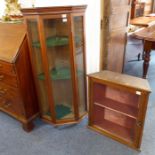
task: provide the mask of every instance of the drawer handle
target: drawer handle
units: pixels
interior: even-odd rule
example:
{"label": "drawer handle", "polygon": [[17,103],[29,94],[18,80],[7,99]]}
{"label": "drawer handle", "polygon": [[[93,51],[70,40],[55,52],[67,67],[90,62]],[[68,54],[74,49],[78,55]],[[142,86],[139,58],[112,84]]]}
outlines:
{"label": "drawer handle", "polygon": [[4,75],[0,75],[0,80],[3,80],[4,79]]}
{"label": "drawer handle", "polygon": [[0,95],[5,95],[7,91],[7,89],[4,89],[0,88]]}
{"label": "drawer handle", "polygon": [[9,102],[6,101],[4,105],[5,108],[9,108],[11,105],[12,104],[8,101]]}

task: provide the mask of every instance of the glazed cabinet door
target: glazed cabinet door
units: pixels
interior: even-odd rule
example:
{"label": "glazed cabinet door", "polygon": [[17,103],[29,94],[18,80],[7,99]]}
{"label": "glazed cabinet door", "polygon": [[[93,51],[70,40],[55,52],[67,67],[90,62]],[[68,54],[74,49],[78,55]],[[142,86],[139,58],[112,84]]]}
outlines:
{"label": "glazed cabinet door", "polygon": [[38,20],[35,16],[34,18],[32,17],[33,18],[29,18],[25,21],[27,22],[27,27],[29,39],[30,53],[31,60],[33,71],[34,76],[35,80],[36,88],[38,96],[38,98],[40,106],[41,114],[43,118],[49,117],[51,119],[48,114],[50,110],[50,106],[49,105],[47,92],[48,92],[46,77],[44,76],[45,70],[43,64],[43,56],[41,51],[41,47],[39,33],[38,24]]}
{"label": "glazed cabinet door", "polygon": [[84,18],[83,14],[76,15],[76,14],[72,16],[72,21],[73,25],[72,26],[73,30],[73,34],[74,50],[75,68],[76,74],[78,98],[78,104],[79,104],[78,108],[80,117],[84,115],[85,114],[87,109],[86,106],[86,77],[85,56],[85,52],[84,41],[85,43],[84,36]]}
{"label": "glazed cabinet door", "polygon": [[108,136],[118,141],[128,145],[133,148],[138,149],[139,149],[140,145],[141,136],[143,125],[142,117],[143,115],[142,113],[144,108],[143,105],[144,98],[143,97],[142,92],[134,90],[130,90],[122,88],[117,86],[113,86],[105,83],[101,83],[95,79],[91,79],[89,83],[90,93],[90,108],[89,125],[95,129],[95,130],[99,131]]}
{"label": "glazed cabinet door", "polygon": [[[74,100],[73,93],[74,95],[73,84],[73,69],[72,54],[71,35],[70,20],[70,16],[67,14],[62,14],[58,15],[49,15],[47,16],[45,15],[41,17],[42,23],[42,34],[43,32],[42,45],[43,47],[47,58],[48,72],[47,78],[48,77],[50,96],[52,97],[53,111],[48,111],[48,115],[53,117],[57,120],[55,121],[73,120],[75,119],[74,110]],[[40,78],[42,81],[45,77],[44,74],[40,74]]]}

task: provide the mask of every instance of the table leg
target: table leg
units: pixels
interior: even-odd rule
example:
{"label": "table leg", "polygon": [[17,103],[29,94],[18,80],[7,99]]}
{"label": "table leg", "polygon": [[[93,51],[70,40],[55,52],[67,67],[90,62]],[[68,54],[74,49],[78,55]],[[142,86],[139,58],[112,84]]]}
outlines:
{"label": "table leg", "polygon": [[150,58],[150,54],[152,46],[152,42],[148,41],[145,41],[144,44],[144,54],[143,58],[144,56],[143,70],[143,78],[147,79],[146,78],[149,66]]}
{"label": "table leg", "polygon": [[144,60],[144,53],[145,55],[144,50],[144,40],[142,40],[143,48],[142,56],[142,60]]}

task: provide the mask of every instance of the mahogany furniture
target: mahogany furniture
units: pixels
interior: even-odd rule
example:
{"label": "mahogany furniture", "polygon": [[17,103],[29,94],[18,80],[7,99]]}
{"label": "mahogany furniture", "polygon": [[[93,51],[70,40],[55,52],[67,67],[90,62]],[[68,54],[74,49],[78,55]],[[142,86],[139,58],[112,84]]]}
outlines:
{"label": "mahogany furniture", "polygon": [[123,71],[124,63],[125,51],[127,36],[127,29],[130,11],[131,0],[102,0],[101,3],[101,28],[100,32],[101,36],[100,41],[101,48],[100,53],[100,69],[103,70],[105,69],[118,72],[122,72]]}
{"label": "mahogany furniture", "polygon": [[[145,0],[145,4],[144,15],[147,15],[153,12],[155,11],[153,11],[154,9],[154,0]],[[144,0],[140,0],[142,1]]]}
{"label": "mahogany furniture", "polygon": [[148,27],[143,29],[139,31],[134,33],[134,37],[138,38],[139,39],[143,40],[144,44],[144,52],[143,57],[144,61],[143,66],[143,78],[146,78],[147,77],[148,67],[149,69],[150,55],[151,51],[154,46],[155,42],[155,25]]}
{"label": "mahogany furniture", "polygon": [[130,24],[143,27],[147,27],[155,24],[155,17],[153,16],[144,16],[142,17],[138,17],[130,20]]}
{"label": "mahogany furniture", "polygon": [[150,91],[150,87],[147,80],[127,75],[113,72],[109,71],[103,71],[88,75],[89,79],[89,128],[90,128],[115,140],[129,146],[130,147],[139,150],[140,148],[143,130],[148,99]]}
{"label": "mahogany furniture", "polygon": [[0,23],[0,110],[12,116],[21,122],[25,131],[31,131],[33,128],[33,124],[32,122],[34,118],[38,115],[38,109],[33,79],[30,62],[28,51],[29,51],[27,39],[26,34],[26,29],[23,24],[4,24]]}
{"label": "mahogany furniture", "polygon": [[40,104],[41,118],[46,121],[53,124],[57,125],[61,125],[71,123],[77,123],[86,113],[86,83],[85,56],[85,52],[84,29],[84,13],[87,6],[65,6],[63,7],[56,7],[34,8],[26,8],[22,10],[27,26],[31,59],[37,92]]}
{"label": "mahogany furniture", "polygon": [[131,11],[131,19],[138,17],[140,17],[144,15],[145,3],[143,2],[139,2],[136,0],[132,0]]}

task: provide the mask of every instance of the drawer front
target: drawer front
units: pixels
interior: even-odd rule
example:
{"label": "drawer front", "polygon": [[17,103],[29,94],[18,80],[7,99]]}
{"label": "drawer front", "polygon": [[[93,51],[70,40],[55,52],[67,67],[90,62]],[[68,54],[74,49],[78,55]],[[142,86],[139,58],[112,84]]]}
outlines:
{"label": "drawer front", "polygon": [[1,86],[0,87],[0,108],[6,110],[4,111],[8,111],[8,113],[10,113],[14,114],[18,116],[24,116],[24,110],[22,102],[22,99],[19,93],[19,90],[8,86],[4,84]]}
{"label": "drawer front", "polygon": [[8,63],[1,61],[0,62],[0,73],[3,73],[11,75],[16,75],[15,68],[13,64]]}
{"label": "drawer front", "polygon": [[13,87],[17,88],[18,86],[17,77],[15,76],[8,75],[0,72],[0,88],[3,82],[3,84],[7,84]]}

